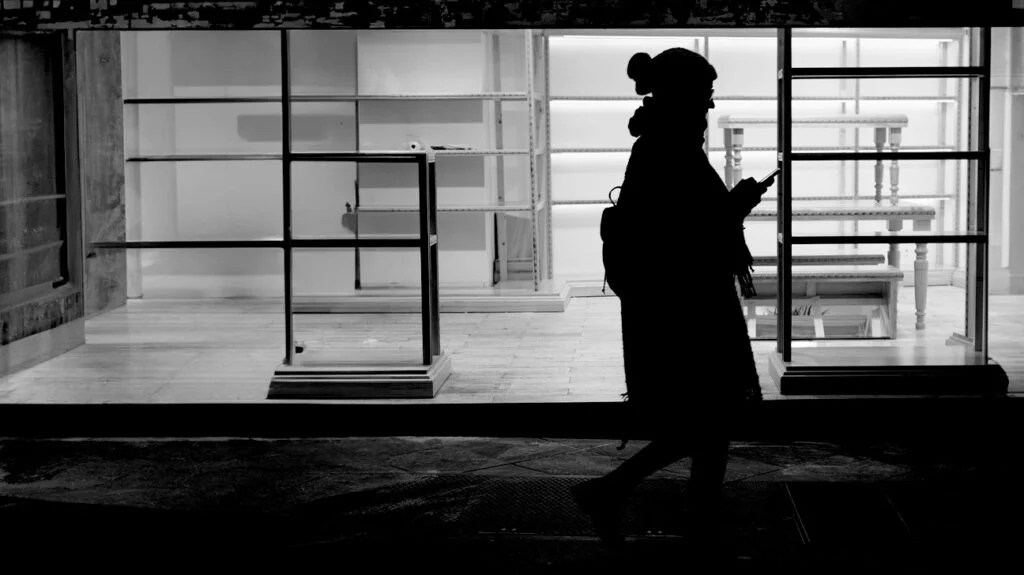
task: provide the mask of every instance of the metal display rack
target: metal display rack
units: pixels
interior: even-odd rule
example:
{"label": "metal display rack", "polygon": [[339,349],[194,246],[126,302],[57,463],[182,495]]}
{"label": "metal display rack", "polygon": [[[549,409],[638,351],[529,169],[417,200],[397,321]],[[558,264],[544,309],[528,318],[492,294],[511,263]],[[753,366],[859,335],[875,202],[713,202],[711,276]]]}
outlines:
{"label": "metal display rack", "polygon": [[[793,68],[792,61],[792,28],[784,28],[778,35],[778,164],[782,171],[777,181],[778,270],[778,333],[776,351],[771,357],[770,371],[782,394],[959,394],[984,395],[1005,393],[1008,382],[1004,370],[988,356],[988,250],[989,144],[988,139],[991,30],[982,27],[971,37],[973,65],[957,67],[875,67]],[[967,243],[967,311],[966,334],[952,336],[944,348],[830,346],[793,348],[793,245],[832,245],[840,243],[907,243],[922,244]],[[828,153],[793,152],[792,84],[794,80],[840,78],[973,78],[970,149],[966,151],[916,151]],[[974,162],[969,176],[968,193],[974,193],[965,231],[917,232],[894,231],[871,234],[793,234],[792,163],[839,160],[957,160]]]}
{"label": "metal display rack", "polygon": [[[284,250],[284,269],[285,355],[272,380],[268,398],[322,399],[388,397],[433,397],[450,374],[450,358],[441,350],[439,325],[437,213],[434,152],[425,151],[293,152],[291,144],[291,104],[296,101],[310,101],[310,97],[298,99],[291,96],[288,31],[282,30],[280,34],[282,97],[236,98],[138,98],[125,100],[126,105],[259,102],[280,102],[282,118],[282,153],[260,154],[165,155],[130,157],[126,161],[280,161],[282,170],[282,238],[262,240],[135,241],[94,243],[92,247],[112,249],[269,248]],[[293,318],[293,249],[357,249],[361,248],[419,249],[420,259],[420,306],[422,330],[422,355],[419,361],[397,358],[374,362],[321,352],[306,352],[297,357]],[[364,235],[353,237],[294,238],[292,230],[292,167],[293,162],[409,163],[417,165],[419,200],[419,234]]]}

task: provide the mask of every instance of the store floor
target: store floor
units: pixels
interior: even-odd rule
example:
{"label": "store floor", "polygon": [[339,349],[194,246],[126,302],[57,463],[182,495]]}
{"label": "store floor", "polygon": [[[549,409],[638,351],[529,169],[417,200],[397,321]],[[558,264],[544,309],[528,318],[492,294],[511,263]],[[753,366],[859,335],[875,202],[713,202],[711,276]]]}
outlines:
{"label": "store floor", "polygon": [[[0,404],[97,403],[186,403],[265,402],[269,382],[284,353],[283,309],[279,300],[133,300],[121,308],[88,320],[86,344],[50,361],[0,379]],[[452,374],[435,399],[362,400],[358,403],[537,403],[618,401],[624,390],[618,300],[613,297],[578,297],[561,313],[447,313],[441,315],[441,343],[452,357]],[[417,358],[422,351],[419,314],[299,314],[295,316],[296,338],[310,350],[339,350],[357,358],[390,357]],[[858,345],[944,346],[951,333],[963,331],[963,290],[956,287],[929,287],[927,329],[915,331],[913,288],[900,289],[897,340],[859,341]],[[1024,296],[991,296],[991,355],[1009,372],[1011,393],[1024,393],[1024,355],[1018,342],[1024,340]],[[765,397],[782,400],[768,376],[767,358],[774,349],[773,341],[754,342]],[[680,334],[700,326],[680,325]],[[851,345],[847,340],[816,345]]]}
{"label": "store floor", "polygon": [[[441,572],[446,573],[581,573],[700,572],[684,530],[689,461],[685,459],[651,476],[636,490],[626,509],[626,545],[620,550],[606,549],[594,535],[588,518],[574,507],[568,490],[578,482],[607,472],[644,445],[636,441],[619,452],[611,441],[543,438],[368,437],[325,440],[0,440],[0,535],[5,560],[29,559],[36,568],[64,563],[146,571],[188,563],[197,572],[223,561],[234,571],[287,561],[288,572],[305,572],[304,561],[345,573]],[[917,443],[733,443],[724,490],[722,538],[734,571],[763,572],[784,568],[893,572],[954,572],[959,567],[982,573],[1013,559],[1024,531],[1021,522],[1020,462],[1012,450],[980,449],[975,444],[925,441]]]}

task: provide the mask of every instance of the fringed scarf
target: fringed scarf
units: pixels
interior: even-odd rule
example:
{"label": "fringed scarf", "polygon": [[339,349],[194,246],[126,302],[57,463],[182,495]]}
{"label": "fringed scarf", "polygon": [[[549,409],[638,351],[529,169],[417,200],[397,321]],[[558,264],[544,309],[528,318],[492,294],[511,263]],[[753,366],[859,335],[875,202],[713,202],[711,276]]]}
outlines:
{"label": "fringed scarf", "polygon": [[[658,104],[653,97],[648,96],[643,99],[643,104],[637,108],[628,125],[630,133],[635,137],[647,134],[669,136],[676,144],[686,146],[691,144],[702,146],[704,141],[703,134],[707,127],[705,118],[680,113],[679,107],[666,107]],[[732,237],[729,267],[736,279],[743,297],[750,298],[756,295],[751,273],[753,269],[753,258],[746,242],[742,222],[737,222]],[[687,137],[691,138],[693,142],[687,142]]]}

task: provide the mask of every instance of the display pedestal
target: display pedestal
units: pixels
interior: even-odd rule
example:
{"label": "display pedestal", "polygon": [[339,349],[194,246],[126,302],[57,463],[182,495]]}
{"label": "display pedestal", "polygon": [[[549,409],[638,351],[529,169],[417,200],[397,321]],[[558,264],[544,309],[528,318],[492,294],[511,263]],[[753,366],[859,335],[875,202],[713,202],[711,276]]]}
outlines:
{"label": "display pedestal", "polygon": [[297,358],[292,365],[281,365],[276,369],[268,394],[267,399],[373,399],[434,398],[451,373],[451,356],[443,353],[434,357],[430,366],[414,360],[404,362],[354,363],[350,360],[346,361],[336,355],[320,354]]}
{"label": "display pedestal", "polygon": [[1007,392],[1008,378],[1001,366],[971,349],[952,347],[938,349],[907,347],[865,347],[822,347],[792,349],[792,361],[784,362],[780,353],[773,353],[769,362],[770,376],[783,395],[1000,395]]}

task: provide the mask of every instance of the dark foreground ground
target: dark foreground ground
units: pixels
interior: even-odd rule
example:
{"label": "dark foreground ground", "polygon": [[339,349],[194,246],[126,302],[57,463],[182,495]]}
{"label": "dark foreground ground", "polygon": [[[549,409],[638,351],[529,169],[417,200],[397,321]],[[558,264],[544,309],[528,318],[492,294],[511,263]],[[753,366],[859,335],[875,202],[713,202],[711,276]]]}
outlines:
{"label": "dark foreground ground", "polygon": [[[689,460],[684,460],[645,481],[627,507],[625,547],[609,550],[594,536],[587,516],[576,510],[568,491],[574,484],[607,471],[644,444],[636,441],[619,452],[616,441],[526,438],[364,437],[332,439],[130,439],[0,440],[0,545],[5,563],[41,569],[52,563],[116,567],[145,572],[172,565],[198,571],[215,564],[353,573],[428,572],[518,573],[705,572],[684,531]],[[876,443],[733,443],[724,493],[722,540],[727,554],[715,569],[749,572],[781,569],[930,572],[964,568],[976,573],[1018,569],[1024,537],[1024,499],[1016,449],[950,442]]]}

